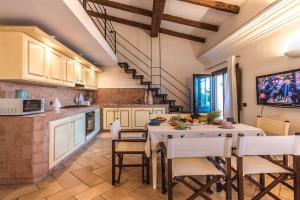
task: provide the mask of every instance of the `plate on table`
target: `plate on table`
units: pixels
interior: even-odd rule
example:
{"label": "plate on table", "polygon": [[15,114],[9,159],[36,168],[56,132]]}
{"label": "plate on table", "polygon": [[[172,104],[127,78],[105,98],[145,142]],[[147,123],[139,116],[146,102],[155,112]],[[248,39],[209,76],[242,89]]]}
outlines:
{"label": "plate on table", "polygon": [[224,129],[234,129],[236,127],[232,126],[234,125],[226,126],[221,125],[220,127],[219,125],[219,128]]}

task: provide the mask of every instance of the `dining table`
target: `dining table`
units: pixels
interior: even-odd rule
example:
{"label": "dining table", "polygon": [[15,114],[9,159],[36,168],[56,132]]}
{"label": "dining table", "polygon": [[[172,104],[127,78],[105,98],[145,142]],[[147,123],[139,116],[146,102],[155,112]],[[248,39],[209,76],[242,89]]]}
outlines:
{"label": "dining table", "polygon": [[148,132],[148,136],[146,144],[146,154],[149,158],[151,155],[152,169],[152,175],[153,189],[157,189],[157,175],[158,163],[157,161],[158,157],[159,143],[166,141],[168,135],[172,135],[172,137],[190,138],[209,137],[217,137],[221,135],[232,134],[233,146],[236,146],[238,137],[239,134],[243,134],[246,136],[260,136],[266,135],[262,129],[251,126],[244,124],[233,124],[232,127],[228,128],[221,127],[220,125],[204,124],[199,124],[195,125],[191,123],[187,128],[183,130],[179,130],[172,126],[167,122],[163,122],[158,125],[154,126],[147,124]]}

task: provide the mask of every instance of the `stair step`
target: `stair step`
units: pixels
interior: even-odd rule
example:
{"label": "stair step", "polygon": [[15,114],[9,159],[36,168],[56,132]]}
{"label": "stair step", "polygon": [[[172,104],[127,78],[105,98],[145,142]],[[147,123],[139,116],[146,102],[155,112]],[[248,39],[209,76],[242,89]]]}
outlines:
{"label": "stair step", "polygon": [[150,86],[151,84],[152,83],[148,81],[144,82],[142,80],[141,85],[146,85]]}
{"label": "stair step", "polygon": [[122,63],[118,63],[121,68],[128,69],[129,67],[128,63],[124,62],[120,62]]}
{"label": "stair step", "polygon": [[134,74],[133,79],[143,79],[145,77],[142,75],[135,75]]}
{"label": "stair step", "polygon": [[175,105],[176,100],[167,100],[169,99],[161,101],[163,103],[167,103],[172,105],[172,103],[175,107],[174,103]]}
{"label": "stair step", "polygon": [[125,69],[125,72],[128,73],[136,73],[136,70],[134,69]]}

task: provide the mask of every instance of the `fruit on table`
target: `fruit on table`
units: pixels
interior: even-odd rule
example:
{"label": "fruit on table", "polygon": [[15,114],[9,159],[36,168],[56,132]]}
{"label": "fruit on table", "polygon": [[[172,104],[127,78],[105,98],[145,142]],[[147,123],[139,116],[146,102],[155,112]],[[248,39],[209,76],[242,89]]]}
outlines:
{"label": "fruit on table", "polygon": [[201,121],[198,119],[192,119],[192,122],[195,123],[199,123]]}
{"label": "fruit on table", "polygon": [[179,129],[183,130],[187,128],[187,124],[183,122],[176,122],[176,126],[174,127],[177,129]]}

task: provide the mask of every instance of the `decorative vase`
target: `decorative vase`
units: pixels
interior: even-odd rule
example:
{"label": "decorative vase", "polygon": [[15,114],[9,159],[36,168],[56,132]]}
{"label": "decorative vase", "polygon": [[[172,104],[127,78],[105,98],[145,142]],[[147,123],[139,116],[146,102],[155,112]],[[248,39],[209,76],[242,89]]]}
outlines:
{"label": "decorative vase", "polygon": [[148,93],[146,89],[145,89],[144,102],[144,104],[147,104],[148,102]]}
{"label": "decorative vase", "polygon": [[149,90],[148,95],[148,104],[151,105],[153,104],[153,98],[151,90]]}

